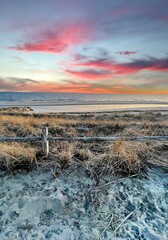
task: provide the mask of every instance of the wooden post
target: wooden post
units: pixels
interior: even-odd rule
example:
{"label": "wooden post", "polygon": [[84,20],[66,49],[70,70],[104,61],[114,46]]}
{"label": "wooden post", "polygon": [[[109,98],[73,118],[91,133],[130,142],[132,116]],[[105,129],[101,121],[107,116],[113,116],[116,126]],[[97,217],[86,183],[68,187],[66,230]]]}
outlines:
{"label": "wooden post", "polygon": [[48,127],[46,126],[42,128],[42,148],[44,152],[46,155],[47,158],[49,153],[49,148],[48,133]]}

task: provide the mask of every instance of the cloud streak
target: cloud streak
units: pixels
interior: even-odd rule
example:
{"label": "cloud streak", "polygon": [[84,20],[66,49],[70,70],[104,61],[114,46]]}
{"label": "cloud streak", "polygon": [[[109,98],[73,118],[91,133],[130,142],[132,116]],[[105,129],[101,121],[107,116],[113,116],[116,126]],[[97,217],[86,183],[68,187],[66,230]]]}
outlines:
{"label": "cloud streak", "polygon": [[82,92],[90,86],[90,84],[81,82],[82,83],[78,82],[78,83],[71,81],[72,82],[65,81],[65,82],[61,84],[52,82],[38,81],[30,79],[19,78],[11,77],[8,77],[4,78],[0,78],[0,91],[21,91],[40,92]]}
{"label": "cloud streak", "polygon": [[132,55],[138,53],[135,51],[120,51],[116,52],[116,54],[129,56],[130,55]]}
{"label": "cloud streak", "polygon": [[92,60],[77,62],[73,64],[72,65],[77,68],[78,67],[82,68],[81,67],[85,68],[85,70],[65,70],[66,73],[70,73],[72,75],[84,78],[84,77],[88,79],[100,79],[104,78],[106,79],[110,77],[117,76],[125,76],[135,74],[142,71],[161,72],[168,72],[168,58],[153,58],[151,57],[147,59],[133,59],[132,61],[123,63],[116,62],[115,60],[103,59]]}

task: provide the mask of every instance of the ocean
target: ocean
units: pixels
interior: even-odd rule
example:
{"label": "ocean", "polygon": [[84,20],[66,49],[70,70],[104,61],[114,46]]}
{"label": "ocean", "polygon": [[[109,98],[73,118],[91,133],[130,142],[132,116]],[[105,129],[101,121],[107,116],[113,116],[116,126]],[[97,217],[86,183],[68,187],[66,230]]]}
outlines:
{"label": "ocean", "polygon": [[69,103],[76,104],[80,104],[103,103],[107,104],[118,103],[124,104],[125,103],[147,103],[158,104],[156,103],[168,104],[168,95],[154,95],[122,94],[87,94],[65,93],[58,93],[36,92],[0,92],[0,103],[1,105],[6,104],[4,105],[9,104],[9,105],[13,102],[19,102],[22,104],[29,102],[30,104],[35,105],[40,103],[40,106],[42,103],[47,104],[71,104]]}
{"label": "ocean", "polygon": [[[30,106],[36,111],[59,111],[57,112],[64,111],[96,111],[120,109],[126,109],[131,108],[131,109],[155,107],[162,108],[160,107],[168,108],[168,95],[154,95],[122,94],[88,94],[66,93],[58,93],[36,92],[0,92],[0,108],[9,107]],[[74,106],[75,105],[78,107],[74,108]]]}

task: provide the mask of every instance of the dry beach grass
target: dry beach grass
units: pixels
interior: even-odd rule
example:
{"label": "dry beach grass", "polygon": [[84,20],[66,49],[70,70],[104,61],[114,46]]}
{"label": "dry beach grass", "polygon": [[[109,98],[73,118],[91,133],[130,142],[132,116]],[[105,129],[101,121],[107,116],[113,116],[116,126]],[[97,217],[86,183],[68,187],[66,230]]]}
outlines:
{"label": "dry beach grass", "polygon": [[[167,157],[168,149],[168,142],[129,142],[125,141],[107,142],[99,142],[94,141],[85,143],[81,142],[56,142],[50,144],[50,153],[47,159],[41,149],[41,143],[0,143],[0,169],[7,171],[14,172],[19,170],[28,171],[33,167],[41,167],[52,170],[55,175],[60,174],[62,171],[70,166],[83,166],[88,174],[98,180],[102,174],[133,175],[139,174],[145,171],[150,163],[168,169],[168,161]],[[0,116],[0,136],[26,137],[27,136],[40,136],[42,127],[48,124],[50,136],[142,136],[147,135],[151,136],[158,135],[163,136],[168,135],[168,113],[163,114],[155,112],[125,113],[100,113],[70,114],[66,113],[54,114],[39,114],[16,112],[10,112],[5,110],[5,112],[1,111]]]}

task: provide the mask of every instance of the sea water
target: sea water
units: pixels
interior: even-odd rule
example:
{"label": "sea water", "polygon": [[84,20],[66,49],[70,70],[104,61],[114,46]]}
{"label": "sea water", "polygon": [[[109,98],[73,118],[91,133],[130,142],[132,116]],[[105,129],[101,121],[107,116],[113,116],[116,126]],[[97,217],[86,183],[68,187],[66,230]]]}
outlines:
{"label": "sea water", "polygon": [[[160,110],[164,108],[164,109],[168,109],[168,95],[154,95],[122,94],[88,94],[66,93],[58,93],[36,92],[0,92],[0,108],[18,106],[16,107],[23,106],[28,106],[32,107],[34,111],[41,112],[50,112],[55,111],[60,112],[64,111],[66,112],[71,111],[69,112],[80,111],[104,111],[123,109],[133,109],[135,110],[141,108],[150,108],[154,107]],[[79,105],[77,106],[74,109],[74,105]]]}

